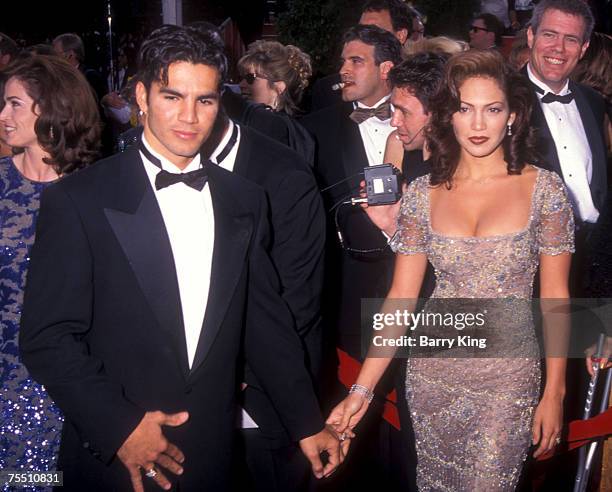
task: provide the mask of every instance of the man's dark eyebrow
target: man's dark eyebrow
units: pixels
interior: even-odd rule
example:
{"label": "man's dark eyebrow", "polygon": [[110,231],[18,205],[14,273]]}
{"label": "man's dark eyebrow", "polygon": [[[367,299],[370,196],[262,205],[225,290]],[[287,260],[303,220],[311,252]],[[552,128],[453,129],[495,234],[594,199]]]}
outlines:
{"label": "man's dark eyebrow", "polygon": [[[162,87],[159,91],[161,93],[172,95],[178,97],[183,97],[185,96],[181,93],[175,90],[166,87]],[[215,100],[219,99],[219,94],[215,92],[209,92],[211,93],[207,93],[199,95],[197,99],[215,99]]]}
{"label": "man's dark eyebrow", "polygon": [[159,90],[160,94],[161,93],[172,95],[179,97],[184,97],[182,96],[184,95],[179,92],[169,88],[165,87],[161,87]]}

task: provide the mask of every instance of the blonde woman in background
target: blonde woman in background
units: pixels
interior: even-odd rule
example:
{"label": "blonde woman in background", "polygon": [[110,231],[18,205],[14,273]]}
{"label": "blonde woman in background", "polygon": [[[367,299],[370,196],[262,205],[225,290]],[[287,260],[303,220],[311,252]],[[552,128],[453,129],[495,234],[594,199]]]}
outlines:
{"label": "blonde woman in background", "polygon": [[259,40],[250,45],[246,53],[238,62],[238,68],[242,79],[240,83],[242,95],[253,102],[264,105],[286,120],[289,131],[289,146],[298,152],[311,164],[314,159],[314,143],[311,136],[296,120],[300,113],[299,105],[312,74],[311,57],[294,45],[284,45],[276,41]]}

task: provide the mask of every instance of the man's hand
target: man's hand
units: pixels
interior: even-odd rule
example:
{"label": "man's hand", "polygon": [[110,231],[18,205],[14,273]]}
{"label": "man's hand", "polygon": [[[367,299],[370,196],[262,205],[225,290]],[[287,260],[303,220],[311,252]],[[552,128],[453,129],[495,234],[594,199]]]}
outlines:
{"label": "man's hand", "polygon": [[[334,431],[327,427],[319,433],[303,439],[299,442],[301,450],[311,463],[313,474],[318,478],[329,477],[344,460],[344,455],[340,447],[340,442]],[[325,450],[328,454],[328,462],[324,467],[319,454]]]}
{"label": "man's hand", "polygon": [[183,474],[182,464],[185,458],[181,450],[170,442],[163,436],[162,425],[177,427],[188,421],[189,415],[186,411],[173,414],[166,414],[160,411],[146,413],[141,421],[119,449],[117,455],[129,471],[134,492],[144,492],[142,480],[141,469],[147,471],[154,469],[156,473],[153,479],[161,487],[167,490],[172,486],[168,480],[156,465],[160,465],[176,475]]}
{"label": "man's hand", "polygon": [[[386,234],[390,238],[395,234],[397,227],[397,219],[400,209],[401,200],[400,200],[394,204],[388,205],[367,206],[367,203],[361,205],[367,215],[374,225]],[[361,191],[361,196],[366,197],[365,188],[365,181],[360,181]]]}

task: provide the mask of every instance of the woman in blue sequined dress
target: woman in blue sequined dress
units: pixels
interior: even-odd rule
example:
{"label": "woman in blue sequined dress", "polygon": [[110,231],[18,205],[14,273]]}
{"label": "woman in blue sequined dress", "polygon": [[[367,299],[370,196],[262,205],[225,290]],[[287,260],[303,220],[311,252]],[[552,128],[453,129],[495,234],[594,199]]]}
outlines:
{"label": "woman in blue sequined dress", "polygon": [[[546,358],[546,383],[540,393],[540,359],[530,307],[534,276],[539,267],[541,299],[568,299],[568,273],[573,246],[574,218],[564,185],[556,174],[527,164],[536,161],[529,124],[532,93],[524,79],[505,65],[501,55],[493,51],[472,50],[453,56],[448,63],[443,84],[436,98],[427,137],[431,152],[431,174],[412,181],[402,199],[397,232],[390,244],[397,254],[393,283],[383,310],[388,309],[392,299],[417,299],[428,259],[436,272],[436,287],[427,307],[445,300],[470,299],[473,307],[496,305],[495,315],[484,318],[496,329],[482,332],[498,345],[491,347],[493,355],[469,357],[453,351],[456,356],[412,357],[407,361],[406,396],[412,419],[417,455],[417,483],[420,491],[514,491],[531,444],[535,445],[534,457],[550,450],[560,441],[566,360],[560,351]],[[352,431],[369,406],[369,397],[390,361],[391,352],[371,351],[348,397],[333,410],[328,422],[351,437]],[[565,333],[562,322],[545,328],[559,329],[554,335],[559,341]]]}
{"label": "woman in blue sequined dress", "polygon": [[1,100],[0,124],[4,127],[7,144],[13,148],[13,157],[0,158],[0,470],[17,471],[43,471],[54,470],[60,437],[62,416],[41,385],[32,380],[20,360],[18,343],[19,325],[30,250],[35,238],[35,229],[41,194],[46,187],[62,176],[89,164],[96,158],[100,131],[99,114],[94,96],[85,78],[66,62],[55,56],[32,56],[17,61],[5,70],[0,88]]}

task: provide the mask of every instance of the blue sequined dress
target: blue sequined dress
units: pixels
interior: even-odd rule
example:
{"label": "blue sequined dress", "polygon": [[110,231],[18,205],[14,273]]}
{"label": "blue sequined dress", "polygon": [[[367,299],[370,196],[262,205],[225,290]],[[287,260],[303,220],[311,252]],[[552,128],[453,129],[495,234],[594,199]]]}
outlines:
{"label": "blue sequined dress", "polygon": [[[417,455],[417,484],[420,491],[458,492],[515,490],[531,441],[531,425],[540,390],[540,359],[528,303],[514,303],[514,309],[502,317],[500,334],[507,339],[508,347],[519,347],[521,355],[501,358],[410,358],[407,363],[406,396],[414,427]],[[540,256],[573,252],[573,213],[562,181],[556,174],[539,168],[532,196],[530,217],[525,228],[515,233],[485,237],[455,237],[439,234],[430,227],[429,175],[413,180],[403,197],[396,235],[390,246],[399,254],[426,254],[435,269],[437,284],[431,298],[530,299]]]}
{"label": "blue sequined dress", "polygon": [[25,283],[29,259],[29,252],[34,241],[36,220],[38,216],[41,193],[49,183],[34,182],[21,175],[10,158],[0,158],[0,362],[0,470],[47,471],[55,469],[63,417],[42,386],[31,379],[19,356],[18,335]]}

